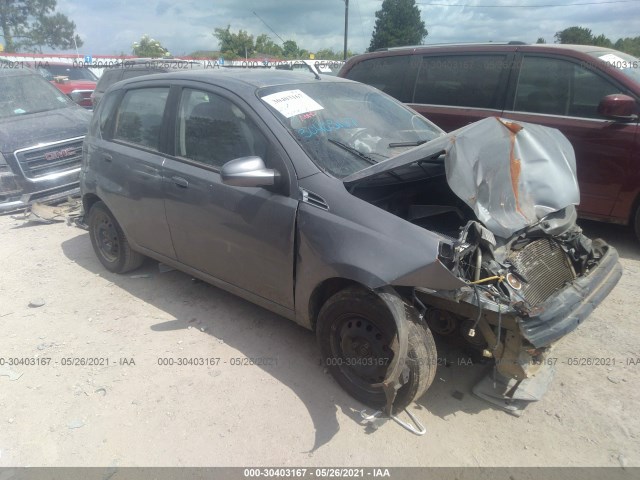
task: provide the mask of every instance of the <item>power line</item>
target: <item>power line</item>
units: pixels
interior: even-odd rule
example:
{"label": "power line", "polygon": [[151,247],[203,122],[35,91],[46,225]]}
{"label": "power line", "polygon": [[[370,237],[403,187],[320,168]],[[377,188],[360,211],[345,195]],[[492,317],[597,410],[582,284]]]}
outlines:
{"label": "power line", "polygon": [[481,8],[538,8],[561,7],[567,7],[591,5],[597,5],[625,3],[632,3],[640,1],[638,0],[608,0],[610,1],[594,2],[585,2],[569,4],[550,4],[528,5],[481,5],[459,4],[429,3],[417,2],[418,5],[429,6],[454,7]]}

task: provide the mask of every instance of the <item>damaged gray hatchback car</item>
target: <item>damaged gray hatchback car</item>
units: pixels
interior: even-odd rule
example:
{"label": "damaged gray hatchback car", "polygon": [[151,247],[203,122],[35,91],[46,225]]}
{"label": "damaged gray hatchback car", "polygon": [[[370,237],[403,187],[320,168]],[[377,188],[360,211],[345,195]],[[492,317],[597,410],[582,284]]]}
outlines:
{"label": "damaged gray hatchback car", "polygon": [[109,271],[121,273],[138,267],[146,255],[225,289],[316,331],[322,355],[331,374],[355,398],[388,414],[402,409],[426,391],[434,377],[438,360],[432,333],[461,336],[486,357],[494,358],[502,383],[492,391],[475,392],[508,403],[529,396],[516,394],[526,382],[545,382],[548,348],[582,322],[614,287],[622,272],[615,249],[600,240],[590,241],[575,224],[578,195],[573,149],[557,130],[492,117],[447,134],[413,111],[372,87],[346,80],[272,71],[203,71],[141,77],[113,85],[95,113],[84,146],[81,186],[91,241],[99,259]]}

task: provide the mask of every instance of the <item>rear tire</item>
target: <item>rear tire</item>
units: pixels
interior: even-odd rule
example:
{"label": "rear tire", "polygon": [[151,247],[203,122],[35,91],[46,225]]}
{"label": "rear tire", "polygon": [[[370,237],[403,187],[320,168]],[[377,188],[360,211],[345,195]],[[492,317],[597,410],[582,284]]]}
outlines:
{"label": "rear tire", "polygon": [[143,262],[145,257],[141,254],[132,250],[123,231],[113,215],[103,202],[99,201],[91,206],[88,217],[88,223],[90,236],[93,248],[98,258],[105,268],[114,273],[125,273],[139,267]]}
{"label": "rear tire", "polygon": [[407,380],[399,389],[393,405],[393,412],[400,412],[424,393],[433,381],[437,365],[437,354],[434,339],[429,329],[421,325],[414,309],[406,305],[398,295],[386,296],[386,301],[395,303],[392,308],[378,295],[362,288],[351,287],[335,294],[323,305],[318,316],[317,337],[325,365],[336,381],[353,397],[372,408],[381,409],[386,405],[386,397],[382,388],[372,386],[384,380],[394,352],[389,348],[397,339],[397,330],[392,311],[401,312],[408,331]]}

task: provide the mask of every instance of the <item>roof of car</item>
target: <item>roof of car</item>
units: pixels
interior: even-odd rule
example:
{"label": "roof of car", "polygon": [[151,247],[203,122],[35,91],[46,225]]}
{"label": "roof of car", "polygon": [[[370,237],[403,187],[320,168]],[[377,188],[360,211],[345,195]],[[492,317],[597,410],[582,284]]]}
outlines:
{"label": "roof of car", "polygon": [[526,51],[545,50],[549,49],[554,50],[575,51],[573,52],[587,53],[597,51],[608,51],[613,53],[617,51],[610,48],[593,45],[559,44],[527,44],[523,42],[489,42],[485,43],[459,43],[437,44],[430,44],[401,47],[396,47],[384,49],[379,49],[373,52],[368,52],[355,57],[381,56],[412,52],[426,52],[432,50],[442,50],[448,52],[472,51],[475,52],[486,50],[516,51],[521,50]]}
{"label": "roof of car", "polygon": [[156,74],[138,77],[120,82],[121,85],[158,80],[190,80],[208,83],[213,83],[224,87],[241,84],[252,87],[259,88],[281,85],[320,82],[351,82],[348,80],[327,75],[320,75],[320,81],[310,72],[301,73],[271,69],[248,69],[207,68],[200,70],[173,72],[166,74]]}
{"label": "roof of car", "polygon": [[22,67],[20,68],[9,68],[5,69],[0,67],[0,76],[13,76],[30,75],[34,75],[41,76],[31,69],[27,67]]}

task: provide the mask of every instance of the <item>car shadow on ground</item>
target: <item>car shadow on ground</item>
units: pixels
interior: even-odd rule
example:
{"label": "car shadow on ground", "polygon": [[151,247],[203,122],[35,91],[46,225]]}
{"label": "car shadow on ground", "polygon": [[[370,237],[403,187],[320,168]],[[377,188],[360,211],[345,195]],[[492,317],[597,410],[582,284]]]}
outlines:
{"label": "car shadow on ground", "polygon": [[[374,433],[375,429],[363,422],[359,412],[366,407],[345,393],[325,371],[313,333],[279,316],[227,292],[200,281],[194,281],[190,275],[175,270],[160,274],[157,261],[147,260],[140,270],[123,275],[112,274],[104,269],[93,252],[89,236],[85,233],[63,242],[62,248],[65,255],[81,267],[105,279],[134,296],[171,316],[173,320],[159,322],[150,328],[156,332],[193,328],[202,329],[218,341],[222,341],[245,357],[274,357],[279,360],[276,367],[263,366],[259,367],[294,392],[307,409],[316,431],[312,452],[329,442],[339,431],[338,410],[361,425],[365,433]],[[423,409],[441,418],[460,412],[472,414],[494,407],[471,395],[471,388],[493,369],[492,364],[482,362],[477,355],[472,357],[463,345],[453,345],[437,337],[438,366],[433,384],[416,403],[417,409]],[[623,227],[581,221],[588,235],[603,238],[618,248],[623,258],[640,259],[640,249],[631,232]]]}

